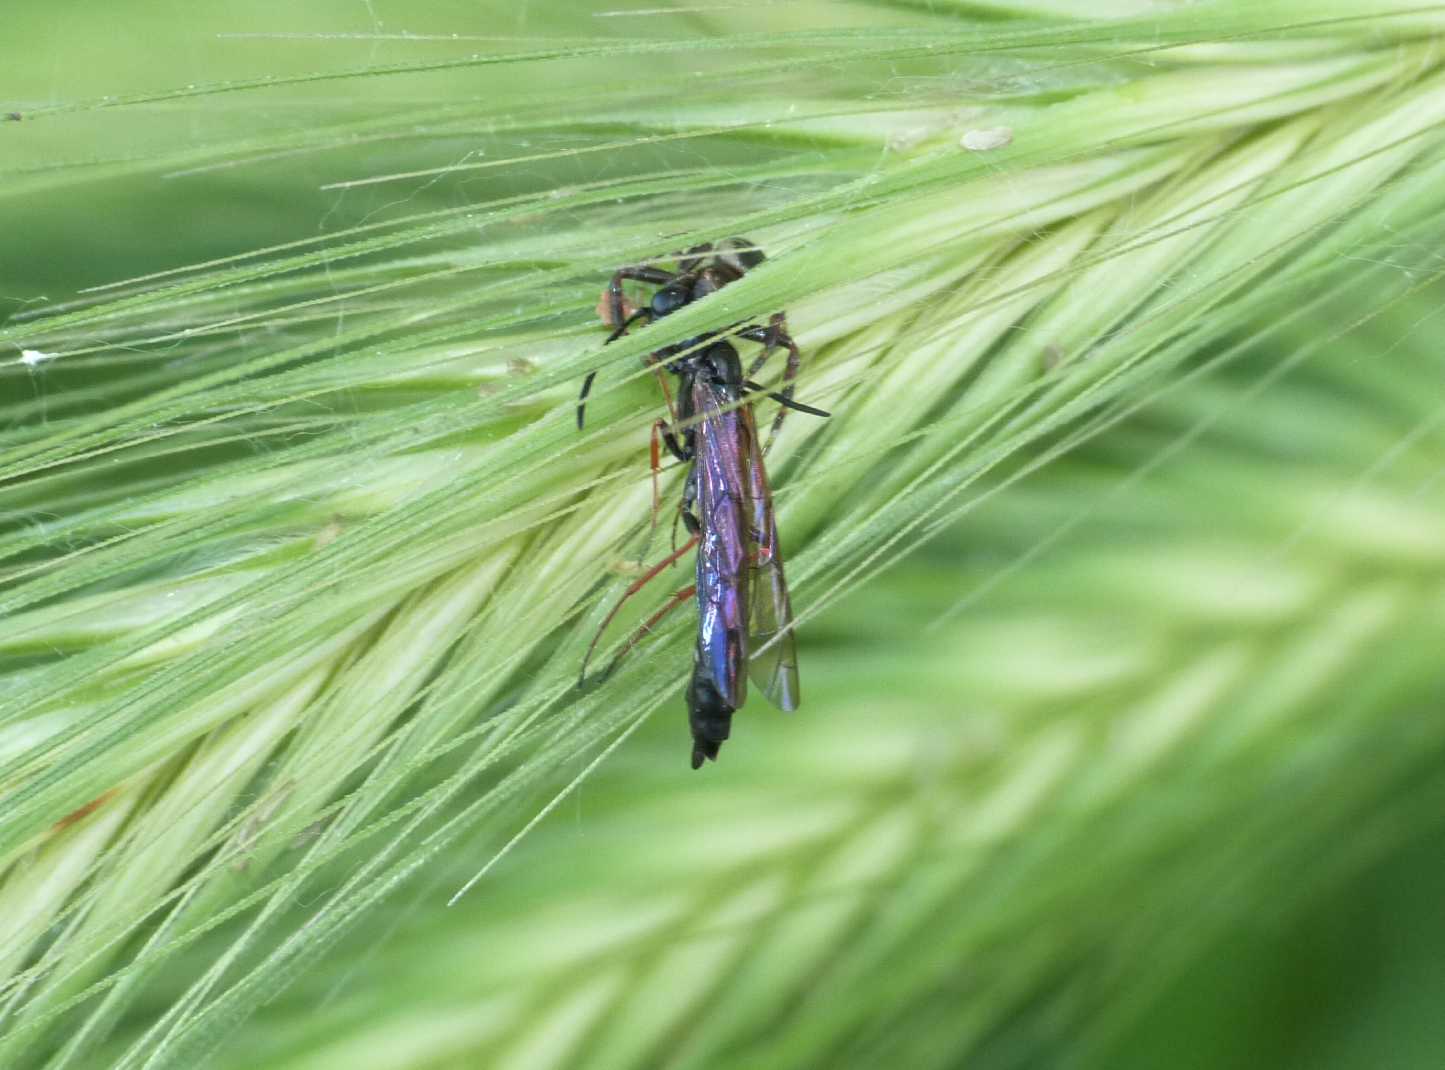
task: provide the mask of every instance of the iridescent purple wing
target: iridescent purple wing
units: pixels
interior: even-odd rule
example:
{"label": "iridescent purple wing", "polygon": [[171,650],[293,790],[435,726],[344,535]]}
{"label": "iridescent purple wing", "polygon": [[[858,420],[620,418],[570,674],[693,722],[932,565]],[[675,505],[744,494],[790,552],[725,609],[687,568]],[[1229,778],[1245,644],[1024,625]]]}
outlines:
{"label": "iridescent purple wing", "polygon": [[750,405],[737,409],[742,425],[740,429],[748,504],[749,527],[746,542],[749,577],[746,591],[750,598],[748,617],[748,674],[773,705],[787,712],[796,709],[800,700],[798,666],[793,619],[773,509],[773,503]]}
{"label": "iridescent purple wing", "polygon": [[695,438],[696,504],[701,530],[696,559],[697,597],[699,612],[698,671],[705,672],[724,701],[736,710],[747,698],[744,668],[748,661],[749,549],[749,523],[746,458],[751,417],[746,408],[735,408],[725,394],[699,378],[692,386],[693,410],[699,419]]}

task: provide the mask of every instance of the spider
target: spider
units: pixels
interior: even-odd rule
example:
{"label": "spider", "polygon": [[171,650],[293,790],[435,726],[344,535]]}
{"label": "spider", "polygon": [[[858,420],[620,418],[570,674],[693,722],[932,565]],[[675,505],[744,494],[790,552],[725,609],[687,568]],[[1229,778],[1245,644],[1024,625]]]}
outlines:
{"label": "spider", "polygon": [[[646,265],[624,266],[613,275],[598,307],[605,324],[614,328],[606,343],[617,340],[639,321],[653,322],[741,278],[746,272],[764,261],[764,253],[749,239],[733,237],[713,245],[706,242],[674,255],[679,270],[672,272]],[[756,324],[725,332],[709,332],[660,348],[645,358],[649,366],[663,365],[676,373],[675,358],[710,338],[726,333],[763,344],[764,350],[747,368],[747,387],[761,389],[751,381],[775,349],[783,346],[788,352],[782,390],[770,395],[780,403],[764,452],[772,446],[789,408],[818,413],[793,401],[795,382],[801,366],[801,353],[788,332],[785,312],[772,313],[766,326]],[[647,305],[638,309],[623,295],[622,284],[628,279],[658,286]],[[578,429],[584,426],[586,400],[597,372],[592,370],[582,383],[577,410]],[[675,416],[666,380],[659,376],[671,414]]]}

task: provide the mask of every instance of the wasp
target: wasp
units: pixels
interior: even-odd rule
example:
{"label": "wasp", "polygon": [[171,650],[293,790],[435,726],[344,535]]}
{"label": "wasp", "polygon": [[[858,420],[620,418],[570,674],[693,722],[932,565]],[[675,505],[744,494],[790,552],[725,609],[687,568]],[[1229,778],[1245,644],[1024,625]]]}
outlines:
{"label": "wasp", "polygon": [[[772,434],[790,408],[825,418],[829,413],[794,401],[793,389],[802,358],[780,311],[765,325],[736,325],[725,332],[711,332],[652,351],[647,364],[670,373],[676,381],[676,407],[668,391],[671,422],[659,420],[653,428],[653,468],[657,469],[659,437],[673,456],[690,467],[678,513],[691,539],[632,584],[603,624],[604,630],[627,599],[695,546],[697,550],[695,581],[677,592],[622,649],[619,659],[669,611],[695,598],[699,611],[692,675],[685,693],[692,739],[691,767],[716,759],[721,746],[730,736],[732,716],[745,700],[749,677],[782,711],[796,710],[800,696],[793,618],[761,442],[756,427],[751,399],[764,392],[780,403]],[[642,321],[652,322],[737,280],[764,260],[762,251],[745,239],[733,238],[714,246],[701,244],[678,255],[675,273],[649,266],[624,267],[614,274],[598,306],[606,323],[614,328],[609,343]],[[783,387],[773,394],[750,379],[780,346],[789,352]],[[657,286],[646,306],[634,307],[621,288],[628,279]],[[765,347],[746,372],[729,336],[760,342]],[[583,383],[577,410],[578,427],[582,427],[594,372]]]}

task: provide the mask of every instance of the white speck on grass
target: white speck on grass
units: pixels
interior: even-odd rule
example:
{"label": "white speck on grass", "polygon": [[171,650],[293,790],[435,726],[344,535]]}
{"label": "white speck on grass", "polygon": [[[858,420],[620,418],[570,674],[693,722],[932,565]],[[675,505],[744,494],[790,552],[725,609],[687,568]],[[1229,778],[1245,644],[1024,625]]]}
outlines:
{"label": "white speck on grass", "polygon": [[1005,147],[1012,143],[1013,137],[1013,129],[1006,127],[972,130],[966,131],[960,142],[961,147],[973,151],[989,151]]}
{"label": "white speck on grass", "polygon": [[54,359],[58,355],[53,353],[48,353],[38,350],[26,349],[21,352],[18,362],[30,367],[35,367],[46,361]]}

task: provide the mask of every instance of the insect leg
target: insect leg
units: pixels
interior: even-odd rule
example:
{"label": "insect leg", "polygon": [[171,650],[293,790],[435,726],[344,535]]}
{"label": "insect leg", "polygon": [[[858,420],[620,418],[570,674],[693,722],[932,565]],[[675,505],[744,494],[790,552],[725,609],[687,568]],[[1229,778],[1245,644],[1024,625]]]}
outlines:
{"label": "insect leg", "polygon": [[663,393],[669,414],[669,420],[674,424],[678,421],[678,417],[670,387],[660,361],[651,356],[648,362]]}
{"label": "insect leg", "polygon": [[612,674],[624,656],[628,653],[664,618],[675,609],[684,604],[696,594],[696,584],[690,584],[678,590],[666,604],[644,622],[609,664],[603,675],[604,680]]}
{"label": "insect leg", "polygon": [[[653,494],[652,528],[655,529],[660,508],[660,491],[659,487],[660,463],[659,437],[666,442],[669,452],[681,462],[686,463],[692,459],[691,436],[685,429],[682,442],[672,429],[680,420],[663,368],[663,363],[655,353],[648,356],[647,361],[663,392],[669,415],[668,421],[658,420],[653,424],[651,436],[651,459]],[[677,545],[674,537],[673,546]]]}
{"label": "insect leg", "polygon": [[681,521],[695,542],[701,535],[701,526],[692,510],[697,494],[697,472],[695,467],[690,471],[684,486],[682,499],[674,516],[671,534],[671,544],[675,551],[677,544],[677,522]]}
{"label": "insect leg", "polygon": [[693,511],[693,507],[698,495],[698,474],[695,466],[690,472],[684,487],[682,498],[679,504],[679,517],[691,536],[696,537],[700,535],[701,525]]}
{"label": "insect leg", "polygon": [[[652,483],[652,513],[651,528],[655,530],[660,510],[660,474],[661,468],[660,445],[660,436],[672,437],[670,429],[665,421],[657,419],[652,426],[650,437],[650,459]],[[674,442],[669,442],[669,449],[676,454]],[[673,541],[674,549],[676,545],[675,537]]]}
{"label": "insect leg", "polygon": [[693,459],[694,451],[684,432],[684,437],[681,441],[671,428],[664,421],[658,420],[655,426],[668,450],[677,460],[683,463],[688,463]]}
{"label": "insect leg", "polygon": [[[654,566],[630,585],[607,616],[590,643],[584,659],[579,677],[579,688],[585,684],[587,667],[601,637],[628,599],[641,590],[644,586],[691,549],[698,541],[694,538]],[[657,619],[653,619],[648,626],[655,625]],[[630,642],[623,652],[632,647]],[[612,672],[611,666],[606,672]]]}

